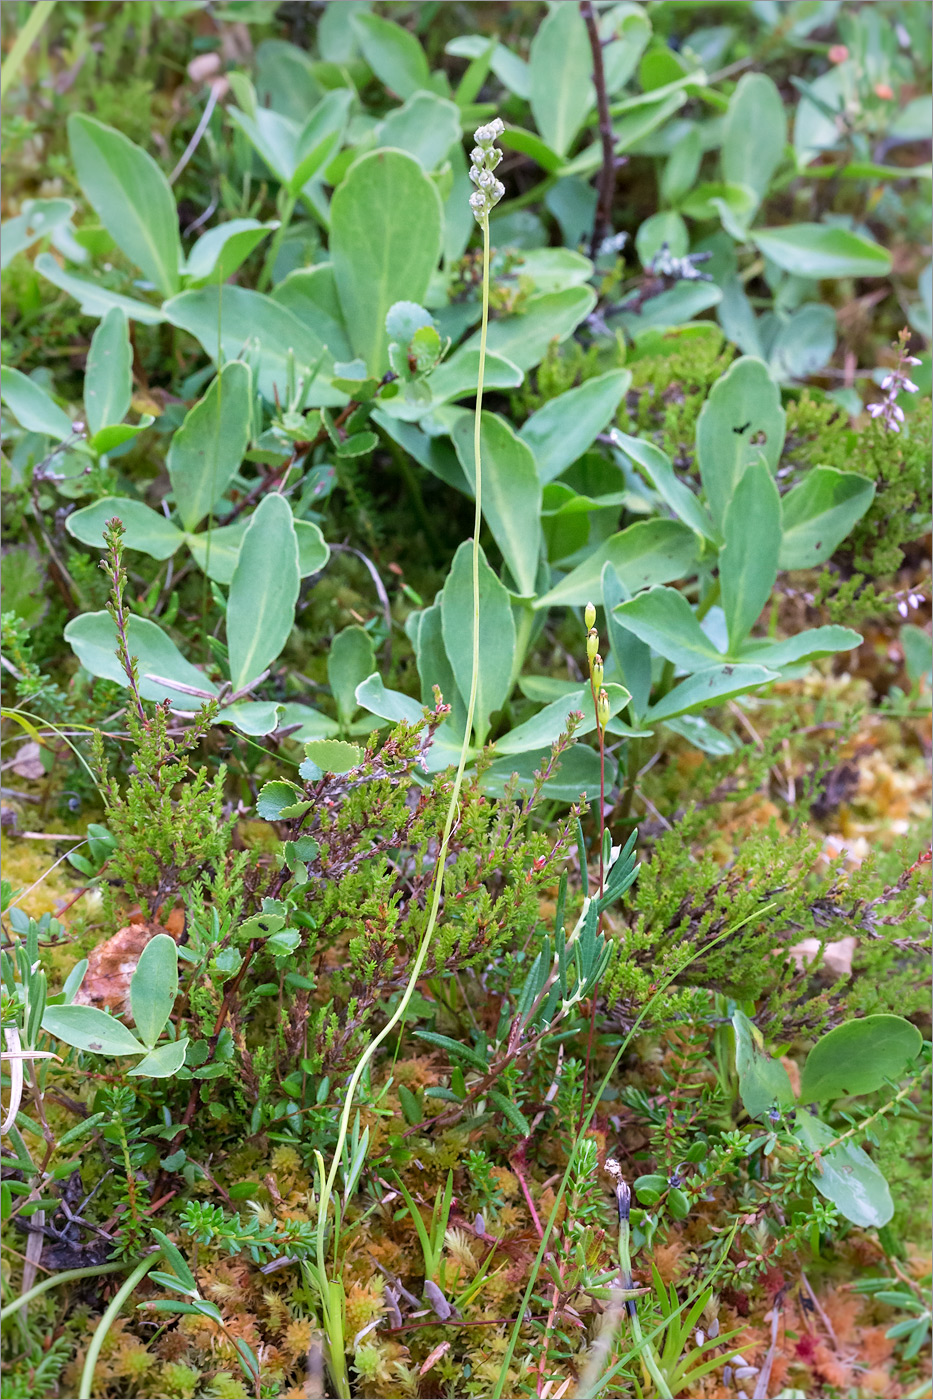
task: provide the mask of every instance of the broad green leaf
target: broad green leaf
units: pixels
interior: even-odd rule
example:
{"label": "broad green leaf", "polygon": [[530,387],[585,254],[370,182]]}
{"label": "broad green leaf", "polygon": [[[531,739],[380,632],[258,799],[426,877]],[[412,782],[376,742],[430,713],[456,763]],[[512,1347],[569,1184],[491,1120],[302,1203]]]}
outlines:
{"label": "broad green leaf", "polygon": [[683,281],[647,300],[637,311],[626,309],[624,304],[618,318],[624,329],[637,342],[643,336],[657,330],[688,325],[702,312],[718,304],[722,298],[722,290],[712,283]]}
{"label": "broad green leaf", "polygon": [[890,1221],[894,1213],[894,1205],[885,1176],[864,1150],[850,1141],[826,1151],[840,1134],[817,1118],[804,1113],[799,1115],[794,1132],[805,1147],[821,1154],[812,1179],[818,1192],[832,1202],[849,1221],[865,1229],[879,1229]]}
{"label": "broad green leaf", "polygon": [[242,131],[280,183],[288,186],[297,164],[297,153],[298,126],[295,121],[275,110],[260,108],[251,116],[235,107],[230,107],[229,112],[230,119]]}
{"label": "broad green leaf", "polygon": [[373,72],[388,89],[404,100],[420,89],[430,87],[430,71],[427,58],[418,39],[402,26],[374,14],[364,12],[353,15],[353,23],[364,58]]}
{"label": "broad green leaf", "polygon": [[358,705],[365,707],[370,712],[394,723],[420,724],[423,720],[423,706],[416,700],[398,691],[387,689],[378,673],[374,673],[357,686],[355,697]]}
{"label": "broad green leaf", "polygon": [[[576,802],[583,793],[590,799],[598,798],[600,787],[600,765],[598,751],[586,745],[574,744],[561,756],[557,770],[544,785],[543,794],[552,800],[564,802]],[[481,782],[482,790],[489,795],[501,797],[507,788],[527,796],[535,786],[535,773],[544,770],[551,761],[550,747],[538,751],[508,755],[495,759],[485,772]]]}
{"label": "broad green leaf", "polygon": [[136,425],[124,423],[112,425],[102,428],[89,439],[90,446],[97,452],[103,454],[111,452],[118,446],[145,431],[156,420],[150,415],[144,414]]}
{"label": "broad green leaf", "polygon": [[371,9],[371,0],[343,0],[339,5],[327,6],[321,14],[317,24],[317,43],[322,58],[328,63],[343,64],[359,57],[359,50],[357,34],[352,22],[354,14]]}
{"label": "broad green leaf", "polygon": [[68,533],[80,542],[104,550],[104,529],[111,519],[119,517],[125,528],[124,543],[127,548],[138,550],[160,561],[171,557],[184,541],[184,534],[163,515],[138,501],[117,497],[105,497],[67,516],[65,523]]}
{"label": "broad green leaf", "polygon": [[325,566],[329,558],[330,550],[318,525],[313,522],[295,520],[294,526],[298,543],[299,567],[300,576],[304,578],[321,571]]}
{"label": "broad green leaf", "polygon": [[533,282],[536,293],[548,293],[562,291],[569,287],[585,285],[593,275],[594,266],[591,260],[578,251],[563,247],[536,247],[522,250],[521,273]]}
{"label": "broad green leaf", "polygon": [[781,542],[781,503],[772,474],[763,461],[750,463],[736,484],[726,509],[723,524],[724,543],[719,555],[719,569],[723,607],[726,617],[731,652],[735,653],[751,630],[769,599],[778,574],[778,558]]}
{"label": "broad green leaf", "polygon": [[280,654],[291,632],[300,583],[297,540],[291,509],[282,495],[272,492],[263,498],[253,515],[244,536],[229,593],[226,620],[231,679],[235,692],[262,673]]}
{"label": "broad green leaf", "polygon": [[[263,39],[256,50],[256,104],[259,110],[271,108],[298,123],[320,98],[322,89],[315,76],[313,62],[309,53],[290,42],[276,38]],[[239,13],[232,13],[229,2],[220,13],[223,21],[236,19],[261,23],[270,13],[249,4],[239,8]]]}
{"label": "broad green leaf", "polygon": [[696,431],[697,457],[701,478],[715,527],[721,533],[727,507],[737,485],[749,464],[763,457],[771,472],[775,471],[783,446],[785,431],[785,413],[781,406],[780,391],[763,362],[753,357],[740,357],[713,387],[699,415]]}
{"label": "broad green leaf", "polygon": [[660,180],[661,195],[664,202],[674,206],[680,206],[682,201],[696,185],[703,154],[702,135],[698,124],[692,124],[667,157]]}
{"label": "broad green leaf", "polygon": [[451,706],[451,723],[457,733],[462,733],[465,726],[466,707],[459,693],[443,641],[441,606],[438,601],[417,615],[417,629],[412,637],[421,685],[422,704],[434,708],[434,685],[439,687],[443,701]]}
{"label": "broad green leaf", "polygon": [[87,360],[84,387],[84,406],[89,433],[92,437],[103,427],[121,424],[130,406],[132,394],[132,355],[126,316],[121,308],[116,307],[108,311],[94,332]]}
{"label": "broad green leaf", "polygon": [[328,349],[330,360],[344,362],[352,360],[353,353],[340,305],[332,263],[323,263],[310,268],[300,268],[291,273],[275,287],[272,296],[274,301],[288,310]]}
{"label": "broad green leaf", "polygon": [[[507,592],[490,567],[481,548],[479,554],[479,671],[474,723],[475,742],[478,748],[484,744],[489,731],[491,714],[501,708],[509,694],[516,641],[514,622]],[[474,629],[473,546],[471,541],[464,541],[457,550],[441,595],[443,638],[458,688],[465,705],[469,705],[473,667]]]}
{"label": "broad green leaf", "polygon": [[394,109],[376,128],[376,139],[379,146],[394,148],[414,157],[426,173],[433,171],[446,158],[451,146],[460,141],[461,131],[460,114],[456,104],[431,92],[421,90],[412,94],[401,107]]}
{"label": "broad green leaf", "polygon": [[630,525],[604,542],[586,560],[535,602],[535,608],[582,605],[599,597],[604,564],[610,563],[627,589],[632,593],[655,584],[664,583],[690,575],[696,563],[696,535],[679,521],[649,520]]}
{"label": "broad green leaf", "polygon": [[252,218],[232,219],[208,231],[197,240],[188,256],[185,268],[185,281],[190,286],[196,286],[209,281],[225,283],[239,268],[263,239],[280,226],[276,220],[264,224]]}
{"label": "broad green leaf", "polygon": [[744,73],[731,97],[725,121],[722,151],[722,172],[726,182],[753,188],[760,202],[766,194],[772,177],[781,161],[787,136],[787,124],[783,100],[773,80],[764,73]]}
{"label": "broad green leaf", "polygon": [[[466,397],[475,397],[479,357],[479,352],[476,348],[464,347],[457,350],[430,375],[428,385],[432,398],[427,404],[410,403],[402,396],[386,401],[382,412],[383,416],[405,421],[414,421],[424,416],[425,412],[442,404]],[[486,388],[514,388],[520,386],[524,377],[522,370],[501,355],[487,353],[484,378]],[[461,473],[457,470],[457,477],[462,481]]]}
{"label": "broad green leaf", "polygon": [[663,210],[650,216],[642,222],[636,235],[635,245],[638,257],[643,267],[647,267],[666,244],[672,257],[683,257],[688,253],[690,245],[689,231],[680,213],[673,210]]}
{"label": "broad green leaf", "polygon": [[837,326],[836,313],[830,305],[808,304],[798,308],[779,327],[770,346],[768,358],[771,373],[781,381],[806,378],[824,368],[834,353],[837,341]]}
{"label": "broad green leaf", "polygon": [[[530,76],[528,64],[503,44],[497,42],[492,53],[491,70],[503,85],[520,98],[527,101],[530,96]],[[449,55],[471,59],[482,57],[489,45],[489,41],[485,36],[477,34],[458,37],[448,42],[444,51]]]}
{"label": "broad green leaf", "polygon": [[166,298],[179,290],[179,269],[182,259],[176,204],[168,181],[153,159],[120,132],[87,115],[75,113],[68,118],[68,134],[72,158],[82,190],[117,245]]}
{"label": "broad green leaf", "polygon": [[296,784],[283,780],[274,780],[265,783],[257,794],[256,807],[257,815],[264,821],[276,821],[288,818],[308,809],[311,803],[304,801],[304,791]]}
{"label": "broad green leaf", "polygon": [[[331,255],[341,307],[355,353],[363,357],[370,373],[381,376],[388,367],[385,315],[393,303],[405,300],[422,303],[441,252],[442,208],[437,189],[414,158],[401,152],[381,150],[361,156],[351,167],[331,202]],[[398,28],[372,15],[360,15],[355,22],[372,21],[392,29]]]}
{"label": "broad green leaf", "polygon": [[245,515],[231,525],[211,528],[198,534],[185,534],[185,541],[199,568],[216,582],[227,585],[232,581],[243,537],[249,521]]}
{"label": "broad green leaf", "polygon": [[860,72],[857,63],[851,59],[830,68],[807,86],[807,91],[797,105],[794,118],[793,142],[798,168],[802,170],[825,150],[835,148],[839,141],[840,131],[847,110],[856,110],[859,103]]}
{"label": "broad green leaf", "polygon": [[706,509],[683,480],[677,476],[668,457],[653,442],[629,436],[617,429],[612,432],[613,441],[641,468],[654,488],[679,519],[698,534],[709,539],[713,539],[713,527]]}
{"label": "broad green leaf", "polygon": [[650,647],[622,624],[615,612],[616,606],[630,599],[630,592],[622,583],[611,563],[605,563],[601,577],[601,593],[611,656],[625,685],[631,691],[633,712],[637,716],[642,715],[648,707],[652,682],[652,661]]}
{"label": "broad green leaf", "polygon": [[719,704],[735,696],[747,693],[776,678],[775,673],[759,665],[725,663],[699,671],[687,678],[649,709],[645,718],[649,724],[684,714],[693,713],[712,705]]}
{"label": "broad green leaf", "polygon": [[336,739],[325,738],[305,742],[305,754],[321,771],[336,774],[343,774],[360,765],[364,756],[364,750],[358,746]]}
{"label": "broad green leaf", "polygon": [[[190,711],[198,708],[201,702],[197,697],[173,687],[172,680],[214,696],[216,688],[208,678],[185,659],[165,633],[154,622],[131,615],[127,625],[127,636],[130,652],[139,662],[140,692],[143,698],[154,701],[170,698],[178,709]],[[117,638],[115,624],[107,611],[84,614],[68,622],[63,635],[89,674],[114,681],[125,688],[127,678],[116,656]],[[165,678],[168,683],[147,679],[151,675]]]}
{"label": "broad green leaf", "polygon": [[172,438],[167,457],[167,466],[179,515],[186,530],[194,530],[222,496],[242,463],[248,443],[251,418],[252,378],[248,366],[241,361],[233,361],[225,365],[204,396],[193,406]]}
{"label": "broad green leaf", "polygon": [[262,737],[272,733],[280,727],[282,714],[285,707],[277,702],[240,701],[223,709],[218,716],[217,723],[231,725],[243,733],[255,737]]}
{"label": "broad green leaf", "polygon": [[585,24],[577,6],[572,4],[554,5],[535,32],[530,51],[530,103],[537,127],[544,140],[561,156],[567,153],[594,104],[595,96],[591,77],[593,60]]}
{"label": "broad green leaf", "polygon": [[296,165],[289,184],[291,194],[298,194],[323,168],[339,148],[345,132],[353,99],[352,91],[346,88],[338,88],[327,93],[311,112],[297,134],[295,150]]}
{"label": "broad green leaf", "polygon": [[80,1050],[119,1056],[140,1054],[146,1049],[118,1019],[100,1009],[82,1005],[46,1006],[42,1021],[42,1029],[63,1042]]}
{"label": "broad green leaf", "polygon": [[562,156],[537,134],[520,127],[508,126],[500,138],[501,144],[506,150],[513,150],[530,157],[549,174],[555,174],[563,169],[564,163]]}
{"label": "broad green leaf", "polygon": [[[576,736],[582,736],[595,730],[596,721],[591,690],[589,684],[576,688],[572,693],[552,702],[530,719],[513,728],[494,745],[496,754],[512,754],[538,750],[552,743],[567,730],[568,718],[573,711],[582,712],[584,718],[575,731]],[[623,686],[610,683],[604,687],[609,698],[611,716],[618,714],[627,706],[631,698],[630,693]]]}
{"label": "broad green leaf", "polygon": [[177,1041],[164,1043],[152,1050],[128,1072],[130,1076],[160,1078],[170,1078],[178,1073],[185,1061],[189,1041],[187,1037]]}
{"label": "broad green leaf", "polygon": [[372,422],[377,425],[412,458],[441,480],[466,495],[471,495],[471,489],[464,475],[450,440],[446,437],[431,437],[412,424],[401,421],[378,409],[371,416]]}
{"label": "broad green leaf", "polygon": [[598,20],[598,31],[603,44],[603,61],[607,91],[611,95],[619,92],[636,70],[640,58],[651,37],[652,27],[651,22],[641,5],[630,3],[626,0],[603,11]]}
{"label": "broad green leaf", "polygon": [[0,269],[5,268],[14,257],[38,239],[51,233],[62,224],[69,220],[75,209],[74,201],[61,198],[24,200],[21,214],[0,223]]}
{"label": "broad green leaf", "polygon": [[356,687],[374,671],[374,650],[371,636],[362,626],[353,625],[345,628],[332,639],[327,657],[327,669],[328,679],[342,723],[348,724],[357,709]]}
{"label": "broad green leaf", "polygon": [[858,474],[845,472],[826,466],[817,466],[809,470],[803,480],[783,497],[781,504],[783,530],[779,562],[782,569],[814,568],[826,562],[871,505],[875,491],[874,483]]}
{"label": "broad green leaf", "polygon": [[[535,294],[525,302],[521,314],[494,321],[489,325],[488,348],[526,371],[539,363],[553,341],[563,342],[591,312],[596,302],[596,294],[591,287],[572,287],[560,292]],[[479,335],[478,331],[465,343],[468,348],[479,348]]]}
{"label": "broad green leaf", "polygon": [[579,387],[568,390],[547,402],[543,407],[530,415],[518,435],[532,449],[541,483],[546,484],[556,478],[591,446],[598,433],[602,432],[611,421],[622,398],[631,383],[631,370],[617,369],[588,380]]}
{"label": "broad green leaf", "polygon": [[841,626],[829,625],[805,631],[784,641],[770,642],[757,642],[753,640],[742,649],[742,659],[766,666],[774,670],[854,648],[861,644],[863,638],[857,632]]}
{"label": "broad green leaf", "polygon": [[64,441],[72,436],[72,423],[68,416],[40,386],[17,369],[4,365],[0,370],[0,396],[24,429],[51,437],[57,441]]}
{"label": "broad green leaf", "polygon": [[316,330],[271,297],[245,288],[225,284],[222,288],[211,286],[183,293],[164,304],[165,319],[192,334],[216,364],[219,346],[223,362],[242,359],[251,365],[259,392],[270,402],[288,402],[291,386],[320,366],[305,402],[315,405],[342,406],[347,398],[330,387],[327,377],[332,370],[333,359]]}
{"label": "broad green leaf", "polygon": [[620,624],[656,652],[687,672],[694,672],[717,664],[723,659],[702,629],[691,606],[684,596],[675,589],[664,587],[652,587],[613,608],[613,616]]}
{"label": "broad green leaf", "polygon": [[46,252],[41,254],[35,259],[34,266],[45,278],[77,300],[83,313],[90,316],[101,317],[114,307],[120,307],[129,319],[144,324],[158,324],[166,319],[162,309],[109,290],[97,283],[63,270],[52,255]]}
{"label": "broad green leaf", "polygon": [[783,1065],[766,1052],[761,1033],[741,1010],[736,1010],[731,1018],[735,1033],[736,1065],[742,1102],[749,1116],[754,1119],[762,1118],[775,1105],[793,1104],[794,1096],[789,1077]]}
{"label": "broad green leaf", "polygon": [[[483,515],[510,571],[518,592],[526,597],[534,594],[541,548],[541,488],[532,451],[505,419],[496,414],[483,412],[481,427],[481,454]],[[473,489],[475,481],[472,417],[466,417],[457,424],[453,434],[453,442],[466,478]]]}
{"label": "broad green leaf", "polygon": [[130,999],[133,1019],[138,1034],[148,1048],[154,1046],[170,1017],[178,990],[177,947],[174,939],[168,934],[157,934],[144,947],[130,982]]}
{"label": "broad green leaf", "polygon": [[920,1031],[908,1021],[896,1015],[879,1014],[846,1021],[820,1038],[809,1054],[801,1078],[800,1100],[805,1104],[852,1095],[868,1094],[883,1087],[887,1080],[897,1081],[908,1062],[919,1054],[923,1039]]}
{"label": "broad green leaf", "polygon": [[886,249],[859,234],[843,228],[818,223],[803,223],[767,229],[755,229],[751,236],[761,252],[779,267],[798,276],[814,279],[845,277],[859,278],[888,276],[891,270],[891,255]]}

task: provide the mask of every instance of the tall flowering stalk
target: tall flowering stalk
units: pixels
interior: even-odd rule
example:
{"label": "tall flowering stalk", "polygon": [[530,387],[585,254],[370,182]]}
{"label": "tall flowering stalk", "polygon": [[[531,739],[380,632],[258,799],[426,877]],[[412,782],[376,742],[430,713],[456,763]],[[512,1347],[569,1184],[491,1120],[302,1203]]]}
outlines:
{"label": "tall flowering stalk", "polygon": [[328,1278],[325,1257],[325,1244],[330,1203],[347,1138],[355,1094],[364,1073],[377,1048],[403,1020],[426,962],[442,901],[448,851],[470,745],[479,684],[480,637],[479,543],[482,515],[481,420],[489,310],[490,212],[506,191],[494,174],[503,154],[493,144],[505,129],[499,118],[475,131],[469,176],[476,187],[469,202],[483,235],[482,317],[474,432],[475,502],[472,560],[473,608],[473,639],[471,685],[464,736],[435,865],[433,888],[428,920],[400,1003],[381,1031],[373,1038],[361,1056],[348,1083],[330,1170],[326,1171],[321,1154],[316,1152],[320,1184],[316,1239],[317,1277],[330,1349],[331,1372],[341,1396],[350,1396],[343,1351],[340,1284]]}
{"label": "tall flowering stalk", "polygon": [[918,386],[911,381],[906,372],[906,366],[918,366],[922,361],[905,353],[909,334],[906,328],[899,333],[897,344],[898,352],[898,360],[894,369],[885,376],[880,385],[885,397],[880,401],[868,405],[867,411],[872,418],[882,420],[889,431],[898,432],[906,416],[897,401],[900,392],[905,391],[912,394],[918,392]]}

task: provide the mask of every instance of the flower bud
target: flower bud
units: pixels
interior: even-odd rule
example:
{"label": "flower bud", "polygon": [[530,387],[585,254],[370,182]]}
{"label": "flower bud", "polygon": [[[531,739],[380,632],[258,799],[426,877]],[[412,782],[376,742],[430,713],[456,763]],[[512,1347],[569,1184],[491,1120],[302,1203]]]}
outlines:
{"label": "flower bud", "polygon": [[591,675],[593,684],[598,690],[602,685],[603,681],[604,669],[602,657],[597,654],[592,663],[591,668]]}
{"label": "flower bud", "polygon": [[610,718],[610,704],[608,694],[604,689],[600,689],[597,697],[596,710],[597,722],[601,730],[604,730]]}
{"label": "flower bud", "polygon": [[586,652],[588,660],[591,664],[598,652],[599,646],[599,638],[597,630],[591,627],[587,634],[586,643]]}
{"label": "flower bud", "polygon": [[585,624],[588,630],[594,628],[596,620],[596,609],[591,601],[586,604],[584,616]]}

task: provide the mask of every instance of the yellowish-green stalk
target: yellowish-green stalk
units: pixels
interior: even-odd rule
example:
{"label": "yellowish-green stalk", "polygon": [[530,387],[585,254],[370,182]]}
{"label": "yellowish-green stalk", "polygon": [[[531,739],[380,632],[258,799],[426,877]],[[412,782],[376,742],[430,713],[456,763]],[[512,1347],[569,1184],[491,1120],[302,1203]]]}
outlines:
{"label": "yellowish-green stalk", "polygon": [[349,1127],[356,1091],[367,1066],[378,1048],[403,1020],[428,956],[442,900],[447,856],[469,751],[479,685],[480,625],[479,544],[482,514],[481,419],[489,308],[489,269],[490,253],[488,214],[482,221],[483,244],[482,316],[474,434],[475,500],[472,559],[473,607],[473,640],[471,684],[463,741],[448,805],[440,846],[437,854],[429,915],[406,986],[398,1006],[383,1028],[370,1042],[360,1057],[348,1084],[330,1169],[325,1178],[322,1158],[318,1155],[321,1184],[316,1238],[318,1275],[323,1285],[321,1292],[328,1333],[332,1336],[331,1323],[338,1323],[330,1314],[335,1302],[328,1294],[324,1244],[330,1204]]}

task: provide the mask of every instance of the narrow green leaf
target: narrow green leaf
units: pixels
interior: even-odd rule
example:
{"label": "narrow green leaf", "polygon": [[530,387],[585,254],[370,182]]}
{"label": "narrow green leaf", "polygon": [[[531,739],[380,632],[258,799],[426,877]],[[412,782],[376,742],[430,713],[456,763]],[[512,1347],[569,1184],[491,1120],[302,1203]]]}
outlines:
{"label": "narrow green leaf", "polygon": [[[481,459],[483,478],[483,515],[510,571],[518,592],[526,596],[534,595],[541,548],[541,487],[533,453],[505,419],[496,414],[483,412],[481,426]],[[463,472],[472,490],[475,482],[473,429],[472,415],[457,422],[452,437]]]}
{"label": "narrow green leaf", "polygon": [[577,6],[572,4],[554,5],[535,32],[530,51],[530,103],[537,127],[546,143],[561,156],[566,154],[594,104],[595,96],[591,75],[593,61],[585,24]]}
{"label": "narrow green leaf", "polygon": [[165,296],[172,296],[179,288],[181,253],[177,211],[172,191],[165,176],[151,157],[118,131],[87,115],[73,112],[67,121],[71,154],[81,188],[111,236],[124,253]]}
{"label": "narrow green leaf", "polygon": [[169,934],[157,934],[144,946],[130,983],[130,999],[133,1018],[138,1034],[148,1047],[154,1046],[168,1021],[173,1008],[178,987],[177,948],[175,941]]}
{"label": "narrow green leaf", "polygon": [[498,1091],[491,1090],[489,1094],[490,1100],[519,1133],[524,1138],[530,1137],[532,1131],[531,1126],[514,1102]]}
{"label": "narrow green leaf", "polygon": [[579,387],[570,389],[550,400],[540,409],[530,415],[520,430],[519,436],[532,450],[542,485],[554,480],[584,453],[612,419],[621,400],[631,382],[631,370],[616,369],[588,380]]}
{"label": "narrow green leaf", "polygon": [[0,396],[24,429],[51,437],[57,441],[63,441],[72,436],[72,424],[67,415],[39,385],[18,370],[9,366],[3,366],[0,370]]}
{"label": "narrow green leaf", "polygon": [[[359,157],[335,192],[331,206],[331,255],[342,311],[355,353],[364,359],[370,374],[382,375],[388,367],[385,315],[394,303],[405,300],[422,303],[441,252],[442,212],[438,191],[414,158],[397,151],[379,150]],[[368,15],[356,18],[396,28],[378,17]],[[380,231],[374,240],[373,229]]]}
{"label": "narrow green leaf", "polygon": [[244,537],[229,593],[226,622],[232,684],[237,691],[254,679],[278,657],[290,635],[300,584],[297,541],[291,509],[280,493],[272,493],[265,496],[253,515]]}
{"label": "narrow green leaf", "polygon": [[100,1009],[88,1006],[63,1005],[46,1007],[41,1028],[63,1042],[80,1050],[119,1056],[140,1054],[146,1049],[119,1020]]}
{"label": "narrow green leaf", "polygon": [[239,360],[224,365],[206,393],[190,410],[172,438],[167,457],[167,465],[179,514],[185,529],[192,532],[217,503],[241,465],[248,444],[251,415],[252,377],[248,366]]}
{"label": "narrow green leaf", "polygon": [[[504,704],[510,689],[516,640],[514,623],[508,593],[486,561],[485,554],[479,550],[479,675],[474,726],[477,747],[483,744],[489,731],[490,715]],[[464,705],[468,705],[473,671],[474,613],[472,543],[465,540],[457,550],[441,595],[443,637],[445,646]]]}
{"label": "narrow green leaf", "polygon": [[818,568],[827,561],[871,505],[875,492],[875,483],[861,476],[826,466],[811,467],[801,482],[783,497],[781,504],[783,533],[779,561],[782,569]]}
{"label": "narrow green leaf", "polygon": [[697,457],[701,478],[715,527],[721,533],[726,510],[736,486],[750,463],[763,457],[772,473],[776,470],[784,442],[785,418],[779,389],[762,361],[750,356],[744,356],[733,362],[724,376],[715,383],[697,421],[696,435]]}
{"label": "narrow green leaf", "polygon": [[346,628],[336,635],[330,645],[327,658],[328,679],[342,723],[348,724],[357,710],[356,689],[374,670],[374,650],[371,636],[364,628],[355,625]]}
{"label": "narrow green leaf", "polygon": [[709,638],[703,631],[690,604],[682,594],[671,588],[655,586],[614,607],[613,615],[621,625],[662,656],[687,672],[695,672],[720,662],[722,658]]}
{"label": "narrow green leaf", "polygon": [[783,100],[773,80],[764,73],[744,73],[740,79],[730,100],[724,127],[722,154],[723,179],[733,184],[747,186],[754,190],[760,202],[766,194],[772,177],[782,158],[787,135],[787,122]]}
{"label": "narrow green leaf", "polygon": [[420,1029],[416,1029],[413,1033],[416,1037],[443,1050],[451,1057],[456,1060],[461,1060],[482,1073],[488,1072],[488,1061],[477,1051],[473,1047],[436,1032]]}
{"label": "narrow green leaf", "polygon": [[889,276],[892,266],[890,253],[880,245],[848,229],[817,223],[802,223],[769,229],[755,229],[751,236],[761,252],[781,268],[797,276],[815,279],[848,277],[860,278]]}
{"label": "narrow green leaf", "polygon": [[750,463],[736,484],[726,509],[723,524],[724,544],[719,556],[720,579],[731,653],[735,654],[751,630],[769,599],[778,574],[778,559],[781,542],[781,503],[772,474],[763,461]]}
{"label": "narrow green leaf", "polygon": [[126,315],[122,308],[113,307],[103,318],[94,332],[87,360],[84,388],[84,403],[88,430],[91,437],[104,427],[121,424],[130,406],[132,394],[132,355]]}

